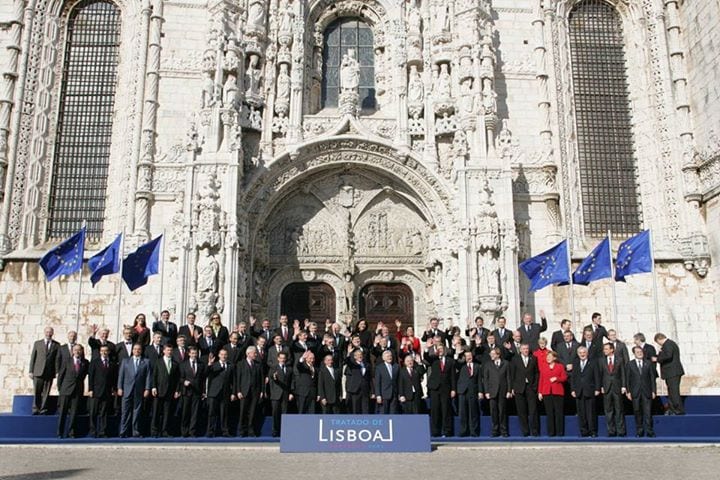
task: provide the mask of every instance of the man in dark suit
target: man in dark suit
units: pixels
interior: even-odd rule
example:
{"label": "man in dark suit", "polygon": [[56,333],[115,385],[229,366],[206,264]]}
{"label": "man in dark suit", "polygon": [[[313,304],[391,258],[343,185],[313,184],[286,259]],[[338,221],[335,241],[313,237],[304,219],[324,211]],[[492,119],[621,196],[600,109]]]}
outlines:
{"label": "man in dark suit", "polygon": [[538,348],[538,341],[541,333],[547,330],[547,320],[543,310],[540,310],[539,315],[541,319],[541,324],[534,323],[532,317],[528,312],[523,315],[522,325],[517,329],[521,331],[522,342],[529,345],[531,352]]}
{"label": "man in dark suit", "polygon": [[[346,352],[348,340],[346,336],[341,333],[342,328],[340,324],[336,322],[332,323],[330,321],[326,321],[326,325],[329,325],[327,333],[334,339],[334,345],[336,349],[340,352]],[[337,364],[334,368],[341,368],[341,364]],[[342,357],[342,353],[339,355]]]}
{"label": "man in dark suit", "polygon": [[577,358],[577,350],[580,345],[574,338],[574,334],[570,331],[564,331],[562,342],[556,345],[559,362],[565,365],[567,371],[570,372],[575,359]]}
{"label": "man in dark suit", "polygon": [[77,333],[72,330],[67,333],[68,342],[60,347],[56,356],[56,367],[55,371],[57,372],[60,370],[60,366],[68,360],[73,356],[73,349],[77,342]]}
{"label": "man in dark suit", "polygon": [[310,346],[307,341],[307,332],[304,330],[302,330],[298,333],[296,341],[292,342],[291,347],[291,352],[293,356],[293,363],[295,364],[303,357],[306,352],[310,350]]}
{"label": "man in dark suit", "polygon": [[655,437],[652,415],[652,402],[656,397],[656,378],[654,372],[654,368],[651,362],[644,359],[644,353],[642,347],[634,345],[633,350],[634,359],[627,364],[627,370],[626,374],[627,382],[627,398],[632,402],[636,428],[636,436],[641,438],[644,434],[650,437]]}
{"label": "man in dark suit", "polygon": [[132,431],[133,437],[140,437],[140,418],[142,413],[143,399],[149,397],[152,380],[152,369],[148,359],[142,357],[143,347],[139,344],[134,344],[132,352],[132,357],[124,360],[120,366],[118,376],[117,395],[122,398],[120,433],[120,437],[128,437]]}
{"label": "man in dark suit", "polygon": [[295,363],[291,388],[296,400],[297,409],[299,414],[314,414],[317,395],[317,371],[315,365],[315,356],[312,350],[309,350]]}
{"label": "man in dark suit", "polygon": [[287,366],[292,366],[290,351],[287,346],[283,345],[282,338],[279,334],[274,334],[272,341],[272,345],[268,347],[267,352],[267,367],[271,370],[278,365],[278,357],[280,353],[284,353],[286,357],[286,362],[285,362]]}
{"label": "man in dark suit", "polygon": [[398,396],[397,391],[399,366],[393,362],[393,353],[389,350],[385,350],[382,354],[382,361],[375,365],[375,387],[376,401],[378,405],[378,413],[387,414],[398,414]]}
{"label": "man in dark suit", "polygon": [[348,413],[353,414],[366,414],[370,413],[370,400],[374,398],[372,379],[372,375],[369,363],[365,359],[362,350],[355,350],[352,354],[352,360],[348,361],[345,369],[346,383],[345,385],[348,405]]}
{"label": "man in dark suit", "polygon": [[570,332],[572,336],[572,340],[574,340],[574,335],[572,332],[572,322],[568,319],[562,319],[560,325],[560,329],[553,332],[551,339],[551,344],[550,346],[553,351],[559,352],[562,343],[566,342],[565,335],[566,332]]}
{"label": "man in dark suit", "polygon": [[521,333],[518,329],[512,332],[512,338],[508,341],[501,345],[501,350],[502,358],[507,361],[511,363],[515,357],[520,355],[520,349],[522,345],[522,338]]}
{"label": "man in dark suit", "polygon": [[88,381],[88,396],[90,400],[89,419],[90,431],[89,435],[101,438],[107,437],[106,431],[108,412],[113,400],[117,382],[117,365],[111,361],[109,347],[110,346],[106,345],[100,348],[100,357],[90,362],[89,366]]}
{"label": "man in dark suit", "polygon": [[158,360],[162,357],[163,353],[162,334],[158,332],[153,334],[151,343],[145,347],[144,351],[144,355],[149,361],[151,368],[154,367]]}
{"label": "man in dark suit", "polygon": [[123,336],[122,340],[118,342],[115,346],[115,358],[118,365],[122,363],[123,360],[132,356],[133,338],[133,332],[132,328],[128,327],[123,327]]}
{"label": "man in dark suit", "polygon": [[170,436],[168,428],[171,412],[175,412],[172,407],[175,400],[179,398],[180,394],[180,366],[173,358],[173,346],[169,343],[163,347],[163,355],[154,366],[152,376],[152,385],[151,392],[153,397],[152,420],[152,436],[157,437],[161,435],[165,438]]}
{"label": "man in dark suit", "polygon": [[612,343],[607,343],[603,345],[603,358],[599,360],[599,364],[601,387],[601,391],[603,398],[604,411],[608,434],[611,437],[619,436],[623,438],[626,434],[626,429],[624,416],[623,399],[626,392],[626,383],[625,366],[619,356],[615,355],[615,351]]}
{"label": "man in dark suit", "polygon": [[509,435],[508,430],[507,399],[511,397],[510,388],[511,382],[510,369],[508,363],[501,358],[501,352],[498,347],[490,351],[490,362],[483,366],[483,385],[486,399],[489,400],[492,423],[492,436],[496,437],[501,435],[506,438]]}
{"label": "man in dark suit", "polygon": [[590,329],[593,333],[593,339],[597,341],[601,344],[603,343],[603,339],[607,337],[608,332],[602,324],[602,315],[597,312],[592,314],[591,320],[591,324],[585,326],[584,329]]}
{"label": "man in dark suit", "polygon": [[269,396],[271,404],[272,426],[272,437],[278,437],[281,432],[281,419],[282,415],[287,413],[289,402],[293,400],[293,395],[291,389],[293,378],[293,369],[287,365],[287,354],[284,352],[280,352],[277,357],[277,364],[269,370],[268,380]]}
{"label": "man in dark suit", "polygon": [[325,356],[329,354],[333,357],[333,366],[336,368],[340,368],[342,364],[343,360],[343,355],[342,351],[338,348],[335,342],[335,337],[330,334],[325,334],[323,338],[323,343],[318,350],[318,354],[316,356],[316,360],[318,356],[324,361]]}
{"label": "man in dark suit", "polygon": [[251,335],[255,338],[264,337],[268,345],[271,343],[274,333],[271,328],[269,319],[263,319],[260,325],[254,325],[251,317],[250,323],[252,328],[251,329]]}
{"label": "man in dark suit", "polygon": [[176,323],[170,321],[170,312],[167,310],[163,310],[160,315],[160,319],[152,323],[152,333],[160,333],[162,337],[161,342],[162,346],[168,343],[175,347],[178,330]]}
{"label": "man in dark suit", "polygon": [[500,345],[496,341],[494,334],[491,333],[486,339],[486,343],[480,345],[476,344],[473,352],[475,361],[476,362],[483,366],[491,361],[490,356],[490,351],[496,348],[500,348]]}
{"label": "man in dark suit", "polygon": [[230,437],[228,422],[228,418],[230,402],[235,400],[235,365],[227,363],[227,350],[221,349],[217,355],[217,359],[210,357],[207,370],[208,382],[207,388],[208,410],[207,437],[214,437],[217,432],[218,419],[223,437]]}
{"label": "man in dark suit", "polygon": [[503,345],[509,342],[512,338],[513,331],[507,328],[506,327],[506,317],[499,317],[496,321],[496,329],[491,333],[495,338],[495,342],[499,345]]}
{"label": "man in dark suit", "polygon": [[257,423],[257,407],[260,400],[264,395],[264,379],[261,365],[256,361],[257,357],[257,352],[255,346],[249,346],[246,351],[246,358],[238,363],[235,387],[240,404],[239,410],[240,415],[238,429],[239,437],[258,436]]}
{"label": "man in dark suit", "polygon": [[457,389],[455,364],[454,360],[446,355],[445,346],[439,343],[436,347],[436,355],[431,356],[425,355],[425,361],[429,368],[427,386],[430,396],[430,404],[431,436],[438,437],[442,435],[453,436],[453,415],[451,401],[455,398]]}
{"label": "man in dark suit", "polygon": [[68,411],[70,416],[68,437],[74,438],[75,434],[78,405],[84,394],[84,381],[88,373],[88,362],[83,355],[83,349],[81,345],[76,345],[73,349],[73,355],[68,362],[63,363],[58,374],[59,412],[58,429],[57,434],[59,438],[64,438],[66,434],[65,430]]}
{"label": "man in dark suit", "polygon": [[182,396],[181,433],[184,438],[189,436],[196,437],[197,431],[198,415],[201,401],[204,399],[206,391],[206,381],[207,373],[205,364],[199,361],[199,351],[195,345],[188,348],[188,360],[180,365],[180,381]]}
{"label": "man in dark suit", "polygon": [[183,335],[178,335],[176,342],[177,346],[173,350],[172,357],[175,362],[179,365],[183,363],[188,360],[187,338]]}
{"label": "man in dark suit", "polygon": [[319,367],[318,382],[318,395],[322,408],[323,414],[339,414],[342,397],[342,372],[340,368],[335,366],[333,356],[329,353],[323,359],[323,366]]}
{"label": "man in dark suit", "polygon": [[178,332],[178,336],[183,335],[186,339],[186,344],[188,347],[193,346],[197,346],[198,339],[202,336],[203,330],[199,326],[195,325],[196,317],[195,313],[188,313],[186,317],[186,325],[179,327]]}
{"label": "man in dark suit", "polygon": [[[292,328],[288,325],[288,319],[287,315],[281,315],[279,319],[279,326],[276,328],[274,333],[280,335],[285,346],[291,346],[293,339],[293,332]],[[290,358],[287,360],[291,360]]]}
{"label": "man in dark suit", "polygon": [[425,368],[420,364],[416,363],[416,356],[408,355],[403,359],[404,365],[398,374],[398,394],[401,407],[404,414],[419,414],[422,410],[422,402],[423,396],[422,379],[425,373]]}
{"label": "man in dark suit", "polygon": [[245,358],[245,353],[239,343],[239,336],[237,332],[230,333],[229,341],[230,342],[223,347],[228,353],[228,362],[234,365],[238,363]]}
{"label": "man in dark suit", "polygon": [[581,345],[577,350],[577,358],[575,359],[570,372],[570,385],[572,397],[576,399],[580,434],[583,437],[597,437],[598,426],[597,425],[597,415],[595,406],[596,398],[600,393],[600,379],[599,368],[597,362],[590,359],[587,348]]}
{"label": "man in dark suit", "polygon": [[45,327],[44,332],[44,338],[35,342],[32,349],[29,367],[29,377],[33,380],[34,394],[33,414],[47,414],[47,401],[53,380],[56,374],[56,360],[60,346],[58,342],[53,339],[54,331],[52,327]]}
{"label": "man in dark suit", "polygon": [[538,436],[540,431],[539,418],[537,410],[537,394],[539,375],[537,361],[535,357],[530,354],[529,346],[526,343],[520,346],[520,354],[515,356],[511,362],[511,392],[514,397],[519,421],[522,433],[525,438],[529,435]]}
{"label": "man in dark suit", "polygon": [[466,328],[465,334],[471,341],[478,345],[486,342],[487,337],[491,332],[490,330],[484,327],[484,320],[480,315],[474,318],[475,326]]}
{"label": "man in dark suit", "polygon": [[627,364],[630,360],[628,349],[625,343],[617,338],[617,333],[615,329],[611,329],[607,331],[607,338],[610,344],[612,344],[614,348],[615,356],[619,358],[623,365]]}
{"label": "man in dark suit", "polygon": [[653,372],[656,379],[658,375],[657,368],[657,352],[654,346],[650,344],[646,343],[646,339],[644,333],[636,333],[633,337],[634,342],[635,346],[640,346],[643,350],[643,358],[651,364]]}
{"label": "man in dark suit", "polygon": [[240,358],[244,358],[246,351],[248,347],[254,344],[254,339],[248,330],[247,322],[242,321],[237,325],[238,345],[239,345],[242,357]]}
{"label": "man in dark suit", "polygon": [[108,345],[110,349],[111,360],[115,363],[116,345],[108,340],[110,332],[111,331],[107,328],[98,329],[100,328],[94,324],[91,328],[92,333],[88,340],[88,345],[91,350],[91,360],[99,357],[99,350],[101,346]]}
{"label": "man in dark suit", "polygon": [[445,342],[446,336],[444,332],[439,329],[439,320],[436,318],[431,318],[429,323],[421,338],[421,342],[428,342],[428,340],[431,340],[440,335],[443,345]]}
{"label": "man in dark suit", "polygon": [[203,335],[198,342],[199,351],[201,356],[201,359],[209,365],[211,358],[217,357],[218,351],[224,347],[215,339],[212,328],[209,326],[204,326]]}
{"label": "man in dark suit", "polygon": [[596,339],[595,340],[593,332],[590,328],[586,327],[583,332],[583,338],[580,344],[586,348],[588,352],[588,359],[595,361],[603,356],[602,353],[602,340]]}
{"label": "man in dark suit", "polygon": [[457,392],[459,399],[460,430],[459,435],[462,437],[471,436],[475,437],[479,436],[480,428],[480,422],[479,407],[480,401],[483,396],[482,373],[480,364],[475,362],[472,351],[466,350],[463,354],[463,361],[458,363],[457,386]]}
{"label": "man in dark suit", "polygon": [[680,385],[682,376],[685,374],[680,358],[680,349],[676,342],[668,338],[662,333],[657,333],[654,338],[655,342],[660,346],[656,359],[660,367],[660,371],[661,377],[666,383],[668,394],[668,415],[684,415],[685,411],[680,394]]}

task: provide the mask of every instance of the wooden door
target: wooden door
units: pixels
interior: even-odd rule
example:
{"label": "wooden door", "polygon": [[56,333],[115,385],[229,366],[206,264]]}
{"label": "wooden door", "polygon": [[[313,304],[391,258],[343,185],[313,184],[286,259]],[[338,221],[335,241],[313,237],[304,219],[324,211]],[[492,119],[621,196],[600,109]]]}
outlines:
{"label": "wooden door", "polygon": [[294,283],[289,285],[283,290],[281,298],[281,313],[287,315],[291,324],[296,319],[302,321],[306,318],[324,325],[326,317],[335,320],[335,293],[333,288],[329,285],[325,283]]}
{"label": "wooden door", "polygon": [[394,324],[397,318],[401,321],[403,330],[408,326],[414,326],[413,303],[412,291],[407,285],[398,283],[378,283],[366,285],[361,291],[359,301],[359,318],[364,318],[368,321],[370,329],[374,331],[378,322],[382,321],[389,326],[391,332],[395,332]]}

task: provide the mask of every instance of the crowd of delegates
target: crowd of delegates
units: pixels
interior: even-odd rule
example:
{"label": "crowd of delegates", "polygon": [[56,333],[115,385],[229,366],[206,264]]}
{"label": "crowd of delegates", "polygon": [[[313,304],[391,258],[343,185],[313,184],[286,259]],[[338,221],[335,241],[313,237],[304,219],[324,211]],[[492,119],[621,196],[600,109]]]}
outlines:
{"label": "crowd of delegates", "polygon": [[[547,320],[540,311],[540,324],[526,313],[517,329],[509,329],[503,316],[497,319],[491,332],[480,316],[463,331],[456,325],[442,331],[438,319],[431,319],[420,337],[396,320],[394,332],[381,322],[373,332],[362,318],[351,331],[328,319],[323,326],[310,321],[289,323],[287,316],[281,316],[276,327],[268,319],[243,321],[231,330],[222,324],[220,314],[213,314],[207,326],[199,327],[192,312],[179,329],[166,310],[149,328],[144,315],[136,316],[133,326],[125,326],[116,345],[108,339],[109,330],[93,326],[88,342],[90,359],[71,331],[64,346],[53,340],[53,328],[45,328],[45,338],[34,343],[29,370],[35,389],[34,412],[47,414],[47,398],[55,376],[60,397],[58,436],[75,436],[78,407],[83,396],[89,397],[90,436],[106,437],[108,415],[117,408],[120,413],[120,437],[141,436],[144,416],[149,415],[151,436],[169,436],[178,431],[183,436],[258,436],[266,409],[272,416],[272,435],[279,435],[283,413],[424,414],[428,397],[432,436],[453,436],[455,410],[460,418],[460,436],[479,436],[481,404],[487,403],[492,421],[491,436],[508,436],[508,405],[514,402],[523,436],[536,436],[541,433],[539,404],[545,405],[547,435],[564,436],[564,407],[569,397],[576,405],[580,435],[594,437],[598,432],[597,398],[601,396],[609,436],[626,436],[624,400],[632,402],[638,436],[654,436],[651,405],[656,395],[657,364],[668,388],[669,414],[684,414],[678,387],[683,373],[678,345],[660,332],[653,337],[660,350],[647,343],[642,332],[635,335],[631,352],[612,330],[606,330],[598,312],[576,340],[570,320],[563,320],[548,342],[541,332],[547,331]],[[199,431],[200,416],[207,417],[207,431]]]}

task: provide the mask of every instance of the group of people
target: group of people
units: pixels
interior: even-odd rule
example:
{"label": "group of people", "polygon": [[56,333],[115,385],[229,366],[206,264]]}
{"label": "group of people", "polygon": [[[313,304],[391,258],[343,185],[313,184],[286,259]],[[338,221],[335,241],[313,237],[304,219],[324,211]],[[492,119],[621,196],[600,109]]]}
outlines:
{"label": "group of people", "polygon": [[[492,436],[508,436],[508,406],[514,402],[523,436],[540,436],[540,403],[545,406],[547,435],[564,436],[564,408],[569,398],[576,404],[581,436],[598,436],[597,398],[601,396],[609,436],[626,436],[624,400],[632,402],[637,436],[654,436],[651,405],[656,396],[657,365],[668,389],[669,414],[684,414],[679,388],[683,372],[678,345],[660,332],[654,336],[659,352],[639,333],[635,335],[631,354],[613,330],[605,330],[599,312],[576,340],[570,320],[563,320],[549,343],[542,333],[547,330],[547,320],[541,310],[539,324],[527,313],[515,331],[507,327],[504,316],[495,320],[495,330],[486,329],[480,316],[463,331],[457,326],[440,330],[438,319],[431,319],[421,336],[416,336],[413,327],[404,328],[398,319],[394,333],[381,321],[373,331],[362,318],[350,329],[328,319],[322,329],[316,322],[295,320],[291,325],[284,314],[275,327],[268,319],[241,321],[231,330],[222,324],[220,314],[214,313],[205,327],[196,326],[194,313],[187,314],[186,323],[179,327],[170,320],[170,313],[164,310],[149,329],[142,313],[123,329],[122,338],[115,344],[109,340],[109,330],[92,326],[88,341],[89,359],[73,330],[63,346],[53,339],[53,328],[45,327],[44,338],[35,342],[32,350],[29,373],[35,384],[34,414],[48,414],[48,394],[56,376],[59,395],[58,437],[76,436],[79,404],[87,396],[91,436],[106,437],[108,415],[120,409],[120,437],[141,436],[148,412],[151,436],[259,436],[266,409],[272,417],[272,436],[279,436],[283,413],[417,414],[426,412],[428,398],[432,436],[454,436],[454,411],[460,416],[460,436],[480,436],[480,409],[486,401],[492,421]],[[201,433],[201,417],[206,419],[206,430]]]}

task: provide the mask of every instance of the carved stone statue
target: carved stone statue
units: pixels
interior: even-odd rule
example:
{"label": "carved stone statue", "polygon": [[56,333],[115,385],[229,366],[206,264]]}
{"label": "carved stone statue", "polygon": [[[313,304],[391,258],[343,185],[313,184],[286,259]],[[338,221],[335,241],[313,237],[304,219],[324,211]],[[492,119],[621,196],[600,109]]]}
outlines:
{"label": "carved stone statue", "polygon": [[408,83],[408,105],[419,106],[423,106],[424,96],[424,87],[422,79],[416,65],[412,65],[410,68]]}
{"label": "carved stone statue", "polygon": [[198,180],[198,188],[194,202],[193,200],[195,235],[195,244],[199,247],[207,246],[212,248],[218,246],[220,242],[220,222],[221,210],[219,201],[220,197],[219,190],[220,186],[214,173],[210,173],[202,176]]}
{"label": "carved stone statue", "polygon": [[248,15],[247,22],[249,27],[253,27],[257,29],[261,29],[265,27],[265,5],[263,0],[255,0],[251,2],[248,11]]}
{"label": "carved stone statue", "polygon": [[347,310],[343,313],[350,313],[354,311],[354,306],[355,286],[352,275],[351,273],[345,273],[344,278],[343,292],[345,299],[345,308]]}
{"label": "carved stone statue", "polygon": [[459,109],[461,114],[469,115],[474,113],[475,101],[475,91],[473,87],[473,78],[465,78],[460,85],[460,94]]}
{"label": "carved stone statue", "polygon": [[214,96],[215,92],[215,85],[213,76],[212,72],[204,72],[203,86],[202,103],[204,108],[212,107],[215,103],[215,100]]}
{"label": "carved stone statue", "polygon": [[341,64],[341,91],[356,91],[359,87],[359,64],[355,57],[355,53],[354,49],[349,49],[347,53],[343,57]]}
{"label": "carved stone statue", "polygon": [[407,16],[407,28],[408,32],[417,33],[421,33],[421,27],[422,19],[420,11],[417,4],[417,0],[411,0],[408,5]]}
{"label": "carved stone statue", "polygon": [[291,7],[286,0],[281,5],[281,11],[279,27],[279,31],[281,34],[288,35],[292,33],[292,23],[293,13]]}
{"label": "carved stone statue", "polygon": [[262,72],[259,66],[259,61],[260,59],[258,55],[252,54],[250,57],[248,66],[245,77],[246,95],[253,97],[259,97],[261,92],[260,89],[261,85]]}
{"label": "carved stone statue", "polygon": [[438,98],[446,99],[451,98],[451,79],[447,63],[440,64],[440,71],[437,78],[435,85],[435,93]]}
{"label": "carved stone statue", "polygon": [[228,108],[233,106],[236,99],[238,87],[237,86],[237,79],[236,74],[230,73],[227,75],[227,79],[223,88],[223,105]]}
{"label": "carved stone statue", "polygon": [[199,294],[204,292],[217,293],[218,285],[218,280],[219,264],[213,255],[211,255],[209,248],[205,247],[199,250],[199,255],[197,265],[197,291]]}
{"label": "carved stone statue", "polygon": [[281,64],[277,79],[277,85],[276,104],[275,109],[278,114],[282,116],[288,115],[290,98],[291,80],[288,69],[288,64],[284,63]]}

